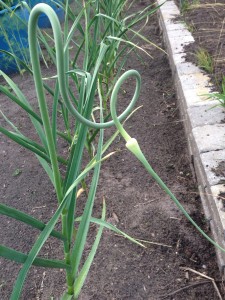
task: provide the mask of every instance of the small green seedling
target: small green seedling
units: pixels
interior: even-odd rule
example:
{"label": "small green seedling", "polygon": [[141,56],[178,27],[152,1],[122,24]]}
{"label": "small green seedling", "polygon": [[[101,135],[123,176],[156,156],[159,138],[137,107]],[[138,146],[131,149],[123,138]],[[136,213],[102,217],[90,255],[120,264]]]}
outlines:
{"label": "small green seedling", "polygon": [[180,8],[182,13],[183,13],[193,8],[194,8],[194,6],[199,4],[199,0],[180,0]]}
{"label": "small green seedling", "polygon": [[19,169],[17,169],[13,172],[12,176],[15,177],[21,174],[23,172]]}
{"label": "small green seedling", "polygon": [[208,52],[206,49],[200,48],[197,51],[195,56],[196,56],[198,66],[207,72],[211,74],[213,72],[214,66],[212,57]]}
{"label": "small green seedling", "polygon": [[208,99],[218,100],[218,105],[215,105],[211,108],[217,107],[215,106],[220,106],[224,108],[225,108],[225,76],[223,76],[221,86],[221,92],[217,93],[212,93],[204,95],[202,96],[207,96],[207,100]]}

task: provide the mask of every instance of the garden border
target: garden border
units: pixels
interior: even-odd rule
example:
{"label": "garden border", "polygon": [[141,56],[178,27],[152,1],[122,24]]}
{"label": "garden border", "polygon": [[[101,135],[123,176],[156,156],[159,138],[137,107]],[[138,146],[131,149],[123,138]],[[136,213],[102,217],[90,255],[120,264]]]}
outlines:
{"label": "garden border", "polygon": [[[179,105],[181,117],[184,124],[190,154],[194,168],[194,175],[196,176],[201,199],[206,219],[209,222],[213,237],[215,241],[225,248],[225,200],[220,195],[225,192],[225,176],[218,176],[213,172],[225,158],[225,138],[224,109],[218,106],[212,109],[213,105],[219,105],[217,100],[206,101],[206,97],[201,95],[207,94],[211,91],[210,78],[194,64],[185,61],[185,45],[194,42],[194,38],[183,22],[174,20],[180,16],[180,12],[173,0],[157,0],[158,5],[164,3],[158,10],[158,14],[159,24],[163,34],[164,43],[166,47],[171,68]],[[216,248],[217,259],[220,270],[225,275],[225,254]]]}

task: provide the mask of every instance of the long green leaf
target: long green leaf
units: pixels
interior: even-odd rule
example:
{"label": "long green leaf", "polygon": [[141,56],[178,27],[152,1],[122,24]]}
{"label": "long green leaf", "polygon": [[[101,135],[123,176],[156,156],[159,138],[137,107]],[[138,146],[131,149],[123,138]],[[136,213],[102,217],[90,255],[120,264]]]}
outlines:
{"label": "long green leaf", "polygon": [[144,52],[144,53],[152,58],[152,56],[145,50],[141,47],[135,44],[134,43],[124,39],[118,37],[108,36],[107,39],[111,40],[115,40],[121,42],[123,42],[132,46],[133,47],[134,47]]}
{"label": "long green leaf", "polygon": [[[74,277],[75,277],[78,271],[79,266],[84,248],[89,228],[91,215],[98,183],[100,172],[100,170],[101,164],[97,164],[95,168],[89,192],[87,201],[85,206],[84,211],[81,222],[79,226],[75,241],[74,246],[71,252],[71,257],[72,273]],[[101,159],[102,155],[103,140],[104,134],[104,129],[103,129],[101,130],[100,131],[100,135],[98,144],[98,148],[96,158],[97,162]],[[102,99],[101,94],[99,94],[100,98],[100,122],[103,122],[102,103]]]}
{"label": "long green leaf", "polygon": [[[26,260],[28,256],[29,255],[23,254],[25,253],[20,252],[8,247],[1,245],[0,246],[0,256],[10,260],[13,261],[20,263],[24,263]],[[32,264],[33,265],[40,267],[55,268],[70,269],[70,266],[59,260],[55,260],[39,258],[37,258],[39,257],[35,258]]]}
{"label": "long green leaf", "polygon": [[87,7],[91,2],[93,0],[91,0],[86,3],[85,4],[86,7],[82,8],[79,13],[74,22],[68,34],[67,38],[65,42],[64,49],[65,52],[68,47],[70,42],[73,37],[74,31],[77,27],[79,24],[79,22]]}
{"label": "long green leaf", "polygon": [[[89,254],[75,282],[74,287],[74,296],[76,299],[79,295],[87,276],[90,268],[92,264],[94,258],[103,232],[104,226],[102,225],[100,225],[95,241]],[[106,213],[106,208],[105,201],[103,201],[102,217],[101,219],[104,223],[105,219]]]}
{"label": "long green leaf", "polygon": [[14,102],[21,107],[25,111],[34,118],[41,124],[42,124],[42,120],[41,119],[27,104],[23,102],[11,92],[10,93],[9,89],[1,85],[0,86],[0,91],[8,97]]}
{"label": "long green leaf", "polygon": [[[37,229],[42,230],[45,228],[46,224],[27,214],[16,209],[0,203],[0,214],[5,215],[11,218],[15,219],[33,227]],[[66,239],[61,233],[55,230],[53,230],[50,235],[59,239],[63,241]]]}
{"label": "long green leaf", "polygon": [[92,168],[101,163],[102,160],[91,164],[93,165],[89,167],[84,170],[78,177],[71,186],[64,197],[63,201],[61,203],[55,213],[42,232],[36,241],[27,257],[26,261],[21,269],[19,273],[15,284],[13,290],[10,300],[18,300],[20,296],[27,274],[34,260],[38,254],[47,239],[51,233],[61,214],[63,210],[67,203],[68,199],[67,197],[70,193],[82,180]]}
{"label": "long green leaf", "polygon": [[46,154],[30,143],[29,143],[22,138],[17,134],[13,132],[9,131],[2,127],[0,127],[0,132],[7,136],[15,142],[27,149],[38,155],[44,159],[48,162],[50,162],[50,160],[48,156]]}
{"label": "long green leaf", "polygon": [[[25,96],[15,83],[3,72],[1,70],[0,73],[12,89],[20,100],[22,102],[29,108],[32,110],[33,110],[30,104],[27,100]],[[40,138],[40,139],[44,146],[47,152],[48,152],[47,141],[41,124],[31,115],[29,115],[32,122]]]}
{"label": "long green leaf", "polygon": [[[36,141],[31,140],[20,133],[20,134],[10,131],[0,126],[0,132],[7,136],[8,137],[15,142],[27,149],[36,154],[48,162],[50,162],[50,159],[45,152],[45,149],[40,145],[35,142]],[[59,156],[57,156],[58,161],[66,165],[67,163],[67,161],[63,158]]]}
{"label": "long green leaf", "polygon": [[62,211],[66,204],[67,198],[65,198],[61,203],[56,212],[46,226],[35,243],[27,257],[27,258],[24,264],[19,273],[15,284],[13,290],[10,300],[17,300],[21,297],[20,296],[25,279],[30,268],[33,262],[53,229],[59,218]]}
{"label": "long green leaf", "polygon": [[59,86],[58,81],[57,79],[55,87],[55,91],[53,99],[53,104],[52,121],[52,130],[53,138],[56,148],[57,146],[57,142],[56,138],[57,130],[57,111],[59,96]]}
{"label": "long green leaf", "polygon": [[[90,220],[91,223],[94,223],[98,225],[103,226],[108,229],[115,232],[116,233],[122,236],[132,242],[140,246],[145,248],[145,246],[139,242],[134,238],[133,238],[113,225],[112,224],[97,218],[91,217]],[[79,217],[75,219],[75,222],[80,222],[82,218],[83,217]]]}
{"label": "long green leaf", "polygon": [[54,186],[54,178],[52,170],[48,163],[41,157],[37,155],[38,156],[36,156],[44,170],[45,170],[53,186]]}

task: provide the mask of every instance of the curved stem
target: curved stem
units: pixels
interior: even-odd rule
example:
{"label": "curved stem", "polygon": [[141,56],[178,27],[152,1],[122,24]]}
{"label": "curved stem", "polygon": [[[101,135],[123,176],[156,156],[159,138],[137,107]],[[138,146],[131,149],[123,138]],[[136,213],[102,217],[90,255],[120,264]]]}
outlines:
{"label": "curved stem", "polygon": [[[54,182],[58,200],[60,204],[63,198],[63,194],[61,182],[61,178],[57,159],[56,148],[52,131],[44,89],[40,66],[38,49],[37,44],[37,24],[38,18],[41,13],[45,13],[48,17],[52,26],[56,51],[56,58],[57,74],[60,92],[67,109],[83,124],[89,127],[99,129],[108,127],[113,125],[120,126],[119,122],[127,116],[132,110],[138,98],[140,91],[141,80],[138,72],[134,70],[127,71],[118,80],[113,90],[111,100],[113,109],[112,110],[112,114],[116,121],[105,122],[96,123],[89,120],[84,117],[75,109],[70,100],[68,94],[68,80],[65,79],[68,60],[68,56],[63,49],[63,42],[60,25],[57,16],[51,7],[43,3],[35,6],[31,12],[28,26],[28,30],[31,60],[36,90],[44,128],[46,135],[48,148],[52,167],[54,176]],[[118,93],[121,86],[130,76],[134,76],[136,80],[136,86],[134,95],[125,111],[118,117],[116,114],[116,105]],[[71,296],[73,292],[74,276],[67,270],[67,278],[68,292]],[[64,244],[65,259],[67,264],[71,264],[70,245],[68,240]],[[67,212],[62,214],[62,230],[65,235],[68,228],[67,227]],[[120,130],[125,139],[129,139],[130,137],[121,126]],[[98,68],[96,66],[93,81],[95,82],[97,78],[97,72]],[[103,43],[101,48],[103,52],[107,50],[107,46]],[[100,66],[101,59],[99,59],[96,64]],[[93,89],[96,87],[93,84]]]}
{"label": "curved stem", "polygon": [[139,94],[140,82],[140,74],[136,71],[132,70],[123,74],[117,82],[112,93],[110,105],[111,115],[114,122],[117,128],[126,141],[126,146],[130,152],[132,152],[137,159],[139,160],[149,173],[163,190],[167,193],[176,205],[182,212],[185,216],[203,236],[212,244],[223,252],[225,252],[225,249],[218,244],[205,233],[190,216],[185,209],[177,199],[175,196],[158,175],[151,166],[148,162],[140,148],[138,143],[135,138],[131,138],[124,128],[116,114],[116,108],[117,98],[118,92],[123,82],[130,76],[135,76],[136,80],[136,88],[135,93],[133,99],[136,101]]}
{"label": "curved stem", "polygon": [[[38,58],[37,47],[36,48],[37,29],[36,25],[37,23],[37,19],[40,13],[45,13],[48,17],[52,25],[55,43],[56,53],[57,73],[59,84],[60,92],[64,102],[67,108],[70,112],[73,115],[82,123],[89,127],[99,129],[107,128],[113,126],[114,122],[113,120],[105,123],[96,123],[89,120],[82,116],[75,108],[69,98],[68,93],[67,80],[65,80],[65,61],[63,53],[63,48],[61,32],[59,21],[54,12],[48,5],[42,3],[35,6],[32,11],[30,17],[31,21],[29,23],[29,31],[33,27],[35,28],[29,38],[31,50],[31,59],[35,69],[37,73],[35,76],[39,79],[41,78],[40,65]],[[134,96],[130,103],[123,113],[117,118],[121,121],[128,116],[131,112],[138,97],[140,89],[140,76],[137,71],[131,70],[122,75],[116,84],[120,87],[126,78],[133,75],[136,77],[137,82],[136,91]],[[43,86],[42,82],[40,86]]]}
{"label": "curved stem", "polygon": [[118,79],[116,83],[111,96],[110,107],[111,115],[115,125],[118,129],[123,137],[127,141],[131,138],[127,132],[125,130],[120,122],[120,118],[118,116],[117,118],[116,107],[117,102],[119,89],[126,79],[132,76],[135,77],[136,81],[136,86],[135,90],[134,95],[128,107],[132,107],[132,110],[140,94],[141,80],[140,74],[135,70],[130,70],[126,72]]}
{"label": "curved stem", "polygon": [[38,18],[41,13],[47,13],[51,21],[54,33],[55,39],[58,45],[58,49],[63,47],[59,22],[57,17],[53,10],[47,5],[43,4],[39,4],[31,11],[30,18],[28,25],[28,36],[30,48],[30,53],[31,61],[33,69],[33,74],[38,100],[44,128],[47,140],[47,143],[53,171],[54,178],[54,182],[58,200],[59,204],[61,202],[63,197],[61,185],[61,178],[58,163],[54,140],[52,132],[50,119],[49,117],[45,94],[43,84],[40,67],[39,56],[37,44],[37,26]]}
{"label": "curved stem", "polygon": [[[28,26],[28,36],[29,40],[31,61],[33,69],[33,73],[39,105],[43,122],[43,124],[46,135],[49,153],[54,176],[54,182],[58,200],[59,204],[63,199],[62,182],[59,169],[57,158],[56,147],[51,127],[51,124],[49,116],[48,111],[41,73],[38,50],[37,43],[37,24],[38,18],[41,13],[44,13],[48,16],[52,26],[55,42],[57,46],[57,50],[56,54],[58,70],[62,75],[61,79],[65,73],[64,71],[63,44],[61,33],[61,30],[58,18],[57,16],[51,7],[45,4],[37,4],[31,12],[29,21]],[[68,264],[70,264],[70,246],[68,241],[64,241],[64,247],[65,259]],[[67,278],[68,292],[72,293],[73,289],[72,287],[74,279],[70,271],[67,270]],[[66,217],[62,214],[62,232],[65,233],[66,229]]]}

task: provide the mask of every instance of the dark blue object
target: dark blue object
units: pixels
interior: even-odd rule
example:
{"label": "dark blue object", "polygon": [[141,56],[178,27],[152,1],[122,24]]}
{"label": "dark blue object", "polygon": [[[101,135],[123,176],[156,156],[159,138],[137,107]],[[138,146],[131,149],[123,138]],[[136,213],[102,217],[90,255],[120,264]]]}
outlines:
{"label": "dark blue object", "polygon": [[[0,70],[4,72],[9,75],[18,72],[21,66],[18,59],[22,60],[24,63],[29,64],[30,58],[29,52],[28,37],[28,25],[29,14],[28,10],[20,5],[16,6],[12,6],[10,11],[6,9],[0,11]],[[51,6],[56,13],[58,17],[60,22],[64,22],[64,11],[56,1],[46,0],[41,1],[39,0],[27,0],[28,5],[32,8],[39,3],[45,3]],[[52,28],[48,18],[45,14],[41,14],[38,20],[38,24],[39,28]],[[3,52],[1,50],[7,51],[13,54],[16,57],[14,57]],[[58,3],[63,3],[58,0]]]}
{"label": "dark blue object", "polygon": [[[29,16],[28,10],[20,6],[16,7],[17,6],[11,6],[12,11],[11,12],[6,9],[0,11],[0,50],[4,50],[9,52],[13,54],[17,57],[25,62],[29,63],[29,52],[28,39],[27,24]],[[20,66],[18,61],[16,62],[15,58],[0,51],[0,70],[4,71],[7,74],[11,74],[17,72]]]}
{"label": "dark blue object", "polygon": [[[62,7],[62,3],[64,2],[57,0],[56,1],[50,0],[41,0],[43,1],[37,0],[26,0],[26,1],[31,9],[32,8],[37,4],[39,3],[43,3],[47,4],[52,7],[55,12],[57,15],[60,22],[63,22],[64,20],[64,10]],[[39,28],[51,28],[51,26],[50,22],[48,18],[45,14],[42,14],[39,16],[38,23]]]}

